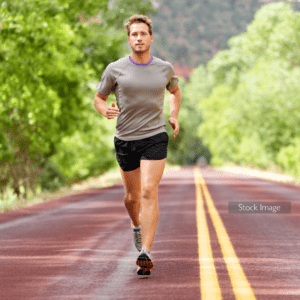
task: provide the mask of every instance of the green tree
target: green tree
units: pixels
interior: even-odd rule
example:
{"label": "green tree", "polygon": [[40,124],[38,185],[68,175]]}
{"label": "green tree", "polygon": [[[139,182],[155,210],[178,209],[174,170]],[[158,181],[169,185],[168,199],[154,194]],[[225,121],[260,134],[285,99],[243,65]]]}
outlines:
{"label": "green tree", "polygon": [[[230,161],[252,164],[262,167],[266,167],[279,161],[287,167],[296,164],[288,162],[286,158],[292,150],[297,148],[295,141],[300,135],[299,129],[299,71],[300,73],[299,62],[300,57],[298,49],[300,42],[299,30],[300,22],[299,13],[293,11],[289,5],[282,2],[264,6],[257,13],[254,20],[248,27],[247,32],[233,38],[229,41],[230,49],[219,52],[208,64],[205,84],[192,82],[188,85],[191,90],[197,88],[198,99],[203,118],[199,128],[199,134],[214,156],[212,162],[218,164]],[[203,70],[203,66],[198,66],[198,71]]]}
{"label": "green tree", "polygon": [[225,160],[229,160],[232,156],[234,152],[238,137],[235,133],[236,129],[235,122],[231,122],[232,118],[231,109],[229,103],[229,99],[232,95],[233,92],[231,88],[226,86],[218,86],[213,91],[209,97],[204,99],[200,103],[199,108],[201,109],[203,116],[203,120],[198,130],[198,135],[203,138],[203,142],[208,147],[212,154],[212,164],[220,164]]}
{"label": "green tree", "polygon": [[[87,143],[92,140],[92,132],[101,136],[106,126],[99,121],[95,129],[89,122],[87,112],[91,112],[91,104],[84,99],[89,94],[91,103],[95,92],[95,83],[92,87],[89,83],[99,79],[103,70],[108,63],[120,57],[125,51],[124,45],[125,31],[120,31],[121,18],[131,15],[132,11],[145,13],[152,10],[150,2],[130,1],[116,1],[100,0],[96,1],[54,0],[49,1],[29,0],[1,1],[0,8],[0,113],[1,117],[0,130],[0,182],[5,186],[11,186],[17,194],[26,197],[29,187],[34,192],[42,174],[42,168],[54,154],[66,158],[67,147],[76,144],[68,142],[72,136],[80,137],[82,143]],[[112,158],[110,154],[103,159],[105,168],[111,164]],[[100,143],[96,146],[107,148],[104,139],[95,139]],[[65,163],[61,160],[58,168],[65,168]],[[78,177],[81,172],[72,172]],[[94,170],[90,164],[90,172]],[[125,11],[126,3],[129,9]],[[83,163],[79,162],[77,169]]]}
{"label": "green tree", "polygon": [[[210,60],[221,50],[228,49],[228,41],[231,37],[236,36],[247,30],[247,25],[252,21],[256,11],[263,7],[265,1],[257,0],[226,0],[222,1],[208,0],[175,0],[171,1],[167,0],[157,0],[158,10],[157,14],[153,17],[155,38],[153,45],[153,54],[165,60],[168,60],[174,64],[187,65],[194,67],[200,64],[206,64]],[[296,1],[287,1],[295,11],[300,11],[300,2]],[[189,55],[185,56],[181,49],[183,44],[189,51]],[[270,0],[266,2],[279,2]],[[279,6],[278,10],[282,9]],[[282,32],[285,32],[283,27]]]}
{"label": "green tree", "polygon": [[0,47],[1,57],[1,85],[0,89],[1,99],[0,105],[1,121],[1,131],[5,137],[5,142],[9,144],[10,152],[9,160],[2,161],[2,179],[10,178],[17,193],[20,194],[20,186],[25,186],[25,195],[29,186],[34,190],[36,180],[35,175],[41,160],[46,156],[53,154],[55,150],[55,145],[59,142],[63,135],[70,134],[76,127],[75,121],[79,121],[80,117],[78,113],[82,107],[81,96],[86,89],[82,86],[82,82],[87,80],[92,71],[89,66],[77,63],[83,55],[76,46],[76,35],[65,16],[63,12],[65,8],[54,1],[44,2],[33,0],[26,1],[2,2],[0,10],[1,18],[1,43]]}
{"label": "green tree", "polygon": [[296,137],[298,138],[293,139],[289,145],[285,147],[281,148],[276,158],[276,162],[285,170],[292,173],[294,175],[299,176],[300,174],[300,137]]}
{"label": "green tree", "polygon": [[248,27],[248,31],[232,38],[228,41],[229,49],[218,52],[207,64],[208,74],[211,80],[211,86],[214,87],[220,84],[224,84],[229,85],[235,89],[240,81],[240,77],[251,68],[253,68],[260,60],[265,61],[270,61],[282,59],[285,62],[289,62],[291,66],[299,65],[300,54],[299,56],[298,46],[300,42],[299,13],[293,11],[290,6],[282,2],[263,6],[255,15],[253,22]]}

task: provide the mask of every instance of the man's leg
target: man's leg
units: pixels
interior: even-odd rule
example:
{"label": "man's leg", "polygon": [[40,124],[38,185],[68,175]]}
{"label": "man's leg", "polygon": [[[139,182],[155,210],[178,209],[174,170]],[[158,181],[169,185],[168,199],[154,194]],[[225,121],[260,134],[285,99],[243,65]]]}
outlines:
{"label": "man's leg", "polygon": [[133,224],[136,227],[140,225],[139,215],[141,204],[141,174],[140,167],[134,170],[125,172],[120,167],[120,170],[123,182],[125,189],[125,200],[124,198],[125,205]]}
{"label": "man's leg", "polygon": [[162,177],[165,166],[166,158],[161,160],[141,160],[141,164],[140,166],[141,172],[142,210],[141,219],[142,239],[143,247],[151,251],[154,238],[157,226],[159,214],[158,201],[158,186]]}

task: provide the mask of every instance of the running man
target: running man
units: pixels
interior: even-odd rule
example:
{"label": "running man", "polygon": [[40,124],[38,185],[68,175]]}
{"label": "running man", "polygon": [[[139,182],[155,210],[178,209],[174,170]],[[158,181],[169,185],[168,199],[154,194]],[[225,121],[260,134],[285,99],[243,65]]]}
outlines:
{"label": "running man", "polygon": [[[181,99],[181,95],[174,69],[171,64],[150,55],[150,46],[153,41],[152,28],[152,22],[147,16],[139,15],[133,15],[125,26],[128,32],[128,42],[132,50],[131,55],[122,58],[108,65],[102,75],[101,81],[97,85],[97,92],[94,100],[97,111],[108,119],[113,119],[117,117],[116,133],[114,139],[116,155],[125,189],[125,206],[132,221],[133,233],[135,245],[140,253],[137,259],[138,275],[150,275],[150,269],[154,266],[150,255],[159,217],[158,198],[158,186],[163,174],[167,155],[168,137],[163,112],[165,88],[169,91],[169,103],[171,115],[168,121],[172,127],[174,132],[173,138],[175,139],[179,131],[178,117]],[[113,90],[115,94],[117,105],[108,106],[106,100]],[[141,204],[142,210],[140,215]]]}

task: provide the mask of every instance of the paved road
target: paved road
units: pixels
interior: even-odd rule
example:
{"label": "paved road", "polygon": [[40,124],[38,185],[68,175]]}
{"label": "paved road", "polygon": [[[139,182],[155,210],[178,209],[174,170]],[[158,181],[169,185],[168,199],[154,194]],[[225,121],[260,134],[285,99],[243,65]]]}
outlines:
{"label": "paved road", "polygon": [[[112,187],[62,199],[25,209],[0,215],[0,300],[69,299],[205,299],[211,300],[226,299],[300,299],[300,189],[288,185],[266,181],[246,176],[217,172],[210,168],[200,169],[186,168],[164,174],[159,190],[160,219],[152,252],[154,266],[151,276],[147,278],[141,278],[136,275],[135,261],[138,253],[133,244],[129,219],[123,205],[124,188],[120,183]],[[289,214],[270,213],[266,214],[258,213],[253,214],[229,213],[227,203],[232,202],[291,202],[292,210]]]}

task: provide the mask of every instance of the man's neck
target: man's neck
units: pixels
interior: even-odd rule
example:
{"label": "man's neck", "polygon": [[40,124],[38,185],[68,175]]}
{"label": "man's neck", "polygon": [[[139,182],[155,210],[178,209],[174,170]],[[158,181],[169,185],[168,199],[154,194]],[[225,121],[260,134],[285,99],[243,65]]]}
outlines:
{"label": "man's neck", "polygon": [[151,56],[149,52],[144,53],[140,53],[132,52],[131,55],[132,60],[136,63],[141,64],[146,64],[151,60]]}

